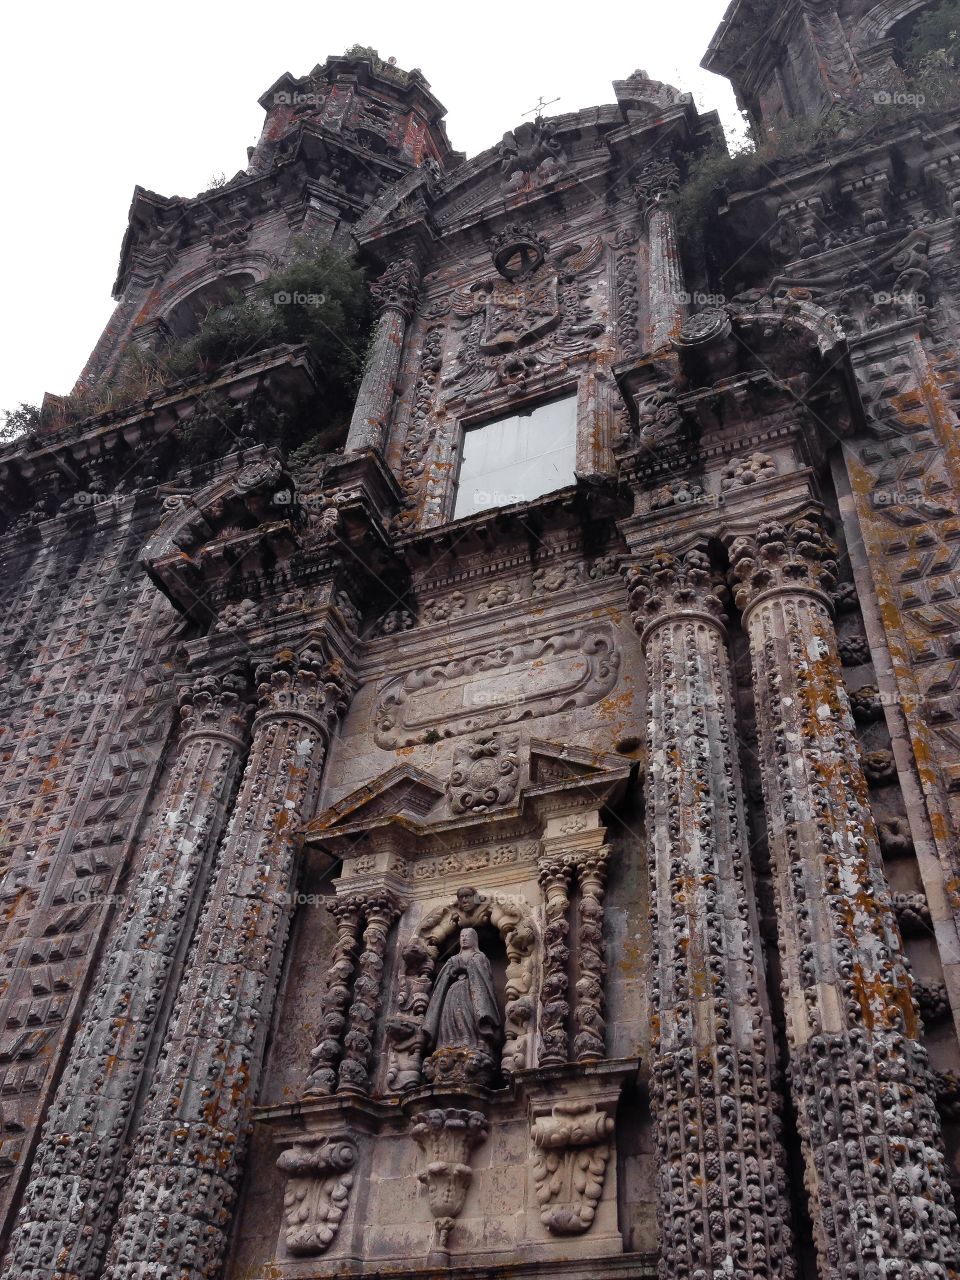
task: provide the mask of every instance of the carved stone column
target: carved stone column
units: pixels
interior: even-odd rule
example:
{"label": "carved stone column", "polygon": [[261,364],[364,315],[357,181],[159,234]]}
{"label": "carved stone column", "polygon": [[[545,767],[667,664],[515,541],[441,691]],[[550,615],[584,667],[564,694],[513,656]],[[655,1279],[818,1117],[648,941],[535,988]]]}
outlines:
{"label": "carved stone column", "polygon": [[358,963],[359,972],[354,987],[348,1026],[344,1042],[344,1053],[339,1072],[339,1091],[366,1094],[370,1088],[369,1071],[376,1022],[382,1003],[384,959],[390,926],[400,913],[400,905],[390,891],[382,890],[365,895],[363,906],[366,922],[363,938],[363,949]]}
{"label": "carved stone column", "polygon": [[686,305],[675,218],[672,208],[666,202],[666,197],[679,186],[679,172],[670,160],[653,160],[646,166],[634,186],[634,192],[646,223],[649,247],[649,316],[647,346],[652,353],[668,349],[674,339],[678,337],[686,314]]}
{"label": "carved stone column", "polygon": [[769,847],[775,875],[791,1078],[822,1275],[833,1277],[911,1276],[948,1277],[957,1265],[957,1234],[925,1051],[918,1042],[919,1015],[883,872],[851,715],[843,683],[826,587],[833,582],[832,548],[814,517],[762,525],[754,537],[737,539],[730,548],[737,596],[750,642]]}
{"label": "carved stone column", "polygon": [[101,967],[44,1129],[7,1258],[5,1279],[100,1276],[135,1101],[167,983],[206,862],[220,837],[246,745],[249,710],[240,699],[244,681],[230,676],[220,679],[205,676],[184,692],[180,701],[181,738],[143,863]]}
{"label": "carved stone column", "polygon": [[365,371],[351,421],[346,444],[346,453],[370,448],[383,451],[400,364],[407,325],[416,307],[420,275],[417,265],[409,257],[392,263],[371,287],[371,292],[379,307],[379,317],[375,328]]}
{"label": "carved stone column", "polygon": [[541,1032],[542,1046],[539,1060],[541,1066],[565,1064],[568,1059],[569,1034],[568,1025],[570,1011],[568,966],[569,960],[568,933],[569,889],[572,870],[564,855],[547,854],[540,859],[538,875],[545,899],[544,969],[542,991]]}
{"label": "carved stone column", "polygon": [[345,707],[344,674],[313,650],[298,659],[290,650],[257,671],[260,705],[248,762],[146,1104],[131,1159],[105,1274],[111,1280],[141,1280],[148,1262],[151,1275],[174,1274],[181,1280],[200,1280],[218,1273],[225,1252],[230,1216],[242,1163],[261,1054],[289,922],[292,882],[300,824],[318,785],[330,737]]}
{"label": "carved stone column", "polygon": [[360,901],[354,897],[333,900],[328,908],[336,920],[338,933],[321,1008],[319,1041],[311,1052],[312,1067],[305,1089],[306,1094],[327,1095],[335,1091],[337,1083],[337,1067],[343,1052],[343,1046],[362,926],[362,910]]}
{"label": "carved stone column", "polygon": [[660,1159],[661,1278],[671,1280],[724,1274],[727,1268],[750,1276],[788,1277],[794,1274],[768,1016],[761,1000],[760,946],[747,848],[740,773],[734,741],[734,708],[721,600],[705,554],[692,549],[679,559],[667,553],[628,572],[630,598],[645,654],[649,689],[647,805],[652,924],[656,962],[653,998],[655,1041],[651,1083]]}

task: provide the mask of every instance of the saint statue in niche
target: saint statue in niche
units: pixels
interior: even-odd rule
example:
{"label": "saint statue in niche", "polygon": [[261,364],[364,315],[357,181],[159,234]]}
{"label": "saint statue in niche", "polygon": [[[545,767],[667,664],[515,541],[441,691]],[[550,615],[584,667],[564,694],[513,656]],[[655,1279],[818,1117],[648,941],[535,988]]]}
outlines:
{"label": "saint statue in niche", "polygon": [[460,948],[458,953],[446,961],[439,971],[425,1016],[424,1029],[428,1043],[435,1053],[446,1050],[469,1051],[493,1059],[501,1028],[501,1017],[497,1004],[490,962],[479,948],[477,931],[471,927],[460,930]]}

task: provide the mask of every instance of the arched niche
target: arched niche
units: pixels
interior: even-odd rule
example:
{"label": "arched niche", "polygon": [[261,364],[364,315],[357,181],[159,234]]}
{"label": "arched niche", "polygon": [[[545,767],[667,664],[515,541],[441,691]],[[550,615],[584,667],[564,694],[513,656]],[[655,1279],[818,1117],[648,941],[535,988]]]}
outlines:
{"label": "arched niche", "polygon": [[180,340],[190,337],[198,331],[206,315],[211,309],[227,305],[255,285],[255,276],[249,271],[235,271],[207,281],[176,301],[164,314],[164,321],[173,338]]}
{"label": "arched niche", "polygon": [[412,939],[401,949],[402,967],[395,1007],[386,1024],[389,1049],[387,1083],[390,1090],[401,1091],[421,1085],[423,1060],[423,1024],[440,956],[446,945],[462,928],[490,925],[501,937],[506,951],[506,972],[504,992],[504,1040],[501,1053],[501,1071],[507,1077],[534,1064],[539,950],[539,936],[529,903],[517,895],[478,892],[470,887],[461,887],[447,904],[433,909],[424,917]]}

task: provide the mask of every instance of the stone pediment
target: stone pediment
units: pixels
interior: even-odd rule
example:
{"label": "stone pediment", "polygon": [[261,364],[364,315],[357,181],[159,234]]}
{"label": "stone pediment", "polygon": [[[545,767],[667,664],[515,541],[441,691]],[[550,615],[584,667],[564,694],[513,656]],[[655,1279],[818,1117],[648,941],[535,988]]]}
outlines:
{"label": "stone pediment", "polygon": [[631,762],[623,756],[540,740],[532,740],[530,744],[530,786],[537,789],[579,781],[607,782],[629,773]]}
{"label": "stone pediment", "polygon": [[400,765],[390,770],[374,781],[350,793],[321,814],[307,826],[308,833],[337,834],[341,829],[362,827],[367,824],[405,817],[423,819],[434,809],[445,794],[445,784],[426,772],[409,765]]}

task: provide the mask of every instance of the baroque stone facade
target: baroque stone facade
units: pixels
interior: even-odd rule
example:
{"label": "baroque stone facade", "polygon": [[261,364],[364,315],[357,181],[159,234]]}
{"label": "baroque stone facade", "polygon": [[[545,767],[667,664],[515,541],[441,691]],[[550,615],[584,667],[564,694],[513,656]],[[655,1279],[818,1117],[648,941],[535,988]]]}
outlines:
{"label": "baroque stone facade", "polygon": [[[315,393],[317,371],[303,347],[275,347],[58,433],[38,431],[0,450],[3,698],[0,773],[3,933],[0,1040],[0,1239],[4,1280],[297,1280],[386,1274],[707,1280],[947,1280],[960,1274],[960,900],[958,679],[960,114],[885,115],[865,139],[781,165],[756,187],[714,200],[723,233],[706,254],[687,241],[677,210],[720,126],[686,95],[639,72],[614,83],[615,104],[521,124],[469,162],[452,150],[424,77],[357,49],[267,91],[265,129],[244,173],[191,201],[136,192],[111,321],[82,376],[106,380],[129,348],[184,333],[212,299],[263,279],[306,241],[351,253],[368,272],[375,313],[369,355],[349,425],[306,465],[269,442],[269,418]],[[763,132],[898,81],[897,44],[923,0],[735,0],[708,53]],[[212,411],[211,385],[244,414],[235,445],[202,466],[179,456],[181,424]]]}

